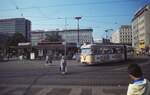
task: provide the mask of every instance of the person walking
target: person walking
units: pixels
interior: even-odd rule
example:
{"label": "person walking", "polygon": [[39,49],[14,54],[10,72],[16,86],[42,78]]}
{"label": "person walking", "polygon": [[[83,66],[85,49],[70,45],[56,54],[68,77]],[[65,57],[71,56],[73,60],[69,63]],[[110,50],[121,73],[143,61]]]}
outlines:
{"label": "person walking", "polygon": [[52,56],[51,55],[47,55],[46,58],[46,62],[47,64],[51,63],[52,65]]}
{"label": "person walking", "polygon": [[127,91],[127,95],[150,95],[150,84],[149,80],[145,79],[143,75],[143,73],[139,65],[135,64],[129,64],[128,68],[128,72],[129,76],[131,79],[131,83],[129,83],[128,90]]}
{"label": "person walking", "polygon": [[46,60],[45,60],[48,65],[49,62],[49,57],[50,56],[46,55]]}
{"label": "person walking", "polygon": [[67,70],[67,64],[66,60],[64,56],[63,55],[60,63],[60,70],[62,74],[66,74]]}

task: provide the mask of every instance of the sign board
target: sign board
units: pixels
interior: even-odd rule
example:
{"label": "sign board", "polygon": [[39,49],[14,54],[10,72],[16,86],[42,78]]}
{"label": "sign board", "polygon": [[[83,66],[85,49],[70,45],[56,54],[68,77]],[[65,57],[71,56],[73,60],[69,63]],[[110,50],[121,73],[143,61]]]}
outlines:
{"label": "sign board", "polygon": [[35,54],[34,53],[30,53],[30,59],[33,60],[35,59]]}
{"label": "sign board", "polygon": [[24,46],[31,45],[31,43],[29,42],[25,43],[18,43],[18,46]]}
{"label": "sign board", "polygon": [[38,56],[43,56],[43,50],[38,50]]}

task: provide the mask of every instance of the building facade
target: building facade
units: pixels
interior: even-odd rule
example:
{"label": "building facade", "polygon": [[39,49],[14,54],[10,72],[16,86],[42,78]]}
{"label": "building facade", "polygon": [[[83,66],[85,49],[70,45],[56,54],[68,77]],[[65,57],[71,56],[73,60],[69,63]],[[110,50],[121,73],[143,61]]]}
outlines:
{"label": "building facade", "polygon": [[112,43],[116,43],[127,44],[132,44],[132,29],[131,25],[123,25],[118,29],[120,30],[116,30],[118,31],[112,33]]}
{"label": "building facade", "polygon": [[132,20],[132,32],[133,38],[132,45],[135,49],[140,50],[145,49],[149,47],[150,47],[150,4],[148,5],[147,5],[137,11],[134,16]]}
{"label": "building facade", "polygon": [[[68,29],[66,30],[60,30],[44,31],[32,31],[31,33],[31,37],[32,45],[36,45],[43,40],[45,40],[47,36],[45,35],[53,35],[57,34],[61,36],[62,40],[66,41],[68,43],[76,43],[77,45],[78,41],[78,30],[74,29]],[[80,29],[79,32],[79,43],[80,45],[84,43],[92,43],[93,41],[93,37],[92,35],[93,29]]]}
{"label": "building facade", "polygon": [[41,40],[45,40],[46,36],[45,38],[45,31],[39,30],[41,31],[32,31],[31,34],[31,42],[32,46],[37,46],[38,44],[39,43],[43,41]]}
{"label": "building facade", "polygon": [[[76,29],[67,29],[69,30],[64,30],[60,32],[59,31],[59,35],[63,36],[62,37],[62,39],[63,39],[68,43],[74,43],[78,44],[78,30]],[[82,45],[84,43],[92,43],[93,42],[93,38],[92,33],[93,33],[93,29],[80,29],[79,32],[79,45]]]}
{"label": "building facade", "polygon": [[24,18],[14,18],[10,19],[0,19],[0,33],[8,35],[10,35],[10,36],[17,32],[18,32],[22,34],[23,34],[24,37],[29,41],[30,41],[30,37],[31,25],[31,21],[28,20]]}
{"label": "building facade", "polygon": [[119,30],[116,31],[112,33],[111,42],[114,43],[120,43],[120,37]]}

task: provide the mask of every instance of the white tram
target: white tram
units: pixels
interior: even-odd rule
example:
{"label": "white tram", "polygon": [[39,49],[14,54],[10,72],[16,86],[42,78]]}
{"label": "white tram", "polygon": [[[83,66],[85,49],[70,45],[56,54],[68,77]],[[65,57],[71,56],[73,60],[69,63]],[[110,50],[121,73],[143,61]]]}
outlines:
{"label": "white tram", "polygon": [[126,60],[130,58],[132,58],[133,54],[133,48],[131,46],[123,45],[112,45],[96,44],[89,44],[87,45],[82,45],[81,48],[80,62],[86,64],[90,65],[94,64],[105,63],[115,61],[119,61]]}

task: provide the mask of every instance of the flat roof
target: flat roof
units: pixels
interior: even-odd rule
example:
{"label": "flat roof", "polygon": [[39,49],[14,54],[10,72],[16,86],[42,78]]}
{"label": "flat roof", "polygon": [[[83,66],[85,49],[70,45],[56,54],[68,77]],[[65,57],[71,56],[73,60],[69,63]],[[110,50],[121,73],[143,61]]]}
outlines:
{"label": "flat roof", "polygon": [[149,9],[150,9],[150,4],[148,4],[143,7],[139,9],[138,9],[133,18],[132,21],[134,20],[142,14]]}

